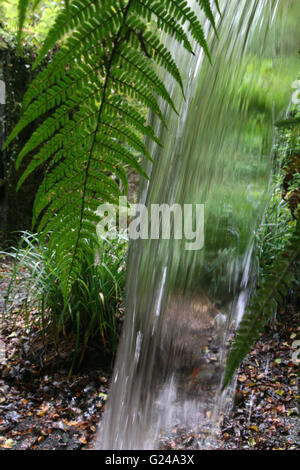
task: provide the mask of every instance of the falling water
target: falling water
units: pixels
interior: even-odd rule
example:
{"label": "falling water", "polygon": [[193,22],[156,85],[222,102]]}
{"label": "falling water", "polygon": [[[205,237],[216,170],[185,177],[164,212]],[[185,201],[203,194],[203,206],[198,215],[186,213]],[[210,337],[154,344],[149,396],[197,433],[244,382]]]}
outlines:
{"label": "falling water", "polygon": [[[199,47],[195,49],[195,56],[189,55],[168,39],[184,79],[185,100],[176,84],[166,74],[162,77],[167,85],[179,111],[179,118],[166,104],[162,104],[168,128],[164,128],[154,116],[148,117],[163,143],[163,148],[149,142],[148,147],[156,163],[145,167],[151,179],[142,183],[139,200],[148,207],[152,204],[205,204],[205,242],[202,250],[185,250],[187,240],[136,240],[130,244],[127,284],[126,315],[122,339],[117,356],[109,399],[103,419],[98,431],[96,447],[107,449],[158,449],[159,442],[177,426],[193,430],[198,437],[198,448],[216,447],[213,435],[219,420],[228,405],[226,397],[219,394],[228,340],[241,319],[248,300],[253,270],[253,230],[263,214],[270,183],[274,112],[258,112],[253,106],[267,63],[271,71],[280,61],[280,44],[284,22],[281,7],[295,2],[264,0],[228,0],[222,2],[222,15],[218,20],[218,39],[203,18],[213,60],[212,66]],[[196,1],[190,0],[193,9],[197,11]],[[297,60],[297,45],[294,46],[295,64]],[[285,88],[286,101],[291,90]]]}

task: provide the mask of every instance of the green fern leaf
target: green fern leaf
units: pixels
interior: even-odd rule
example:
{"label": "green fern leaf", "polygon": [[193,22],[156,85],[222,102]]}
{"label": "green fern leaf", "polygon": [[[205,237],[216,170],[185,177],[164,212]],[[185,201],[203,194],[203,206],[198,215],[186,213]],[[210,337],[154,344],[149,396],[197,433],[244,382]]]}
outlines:
{"label": "green fern leaf", "polygon": [[[82,260],[88,247],[88,240],[95,239],[95,226],[100,219],[95,212],[101,202],[117,203],[122,192],[127,190],[126,166],[133,168],[143,176],[147,177],[139,162],[139,155],[152,159],[145,145],[142,136],[147,136],[159,145],[159,140],[143,114],[131,100],[156,113],[165,125],[159,102],[163,100],[175,111],[175,107],[170,95],[158,75],[158,68],[163,67],[183,89],[181,75],[169,49],[160,39],[160,32],[164,32],[192,53],[192,39],[202,47],[209,58],[209,52],[201,23],[185,0],[72,0],[62,8],[48,34],[34,65],[39,65],[47,53],[60,41],[60,48],[53,59],[33,81],[24,98],[21,119],[7,140],[6,146],[27,126],[38,119],[41,123],[29,139],[18,156],[16,164],[18,168],[29,153],[34,153],[19,182],[19,187],[30,174],[42,165],[45,170],[44,179],[38,190],[34,204],[34,214],[33,223],[38,225],[40,236],[49,235],[49,246],[57,260],[59,277],[65,300],[79,272]],[[199,0],[199,4],[215,29],[215,24],[209,0]],[[29,1],[20,0],[20,26],[24,23]],[[155,27],[149,28],[150,21]]]}
{"label": "green fern leaf", "polygon": [[229,384],[233,377],[235,372],[246,355],[250,352],[251,348],[276,310],[277,304],[282,302],[282,300],[287,293],[294,279],[293,268],[295,261],[299,260],[300,254],[300,219],[298,219],[293,236],[287,240],[285,248],[274,261],[269,273],[257,291],[237,331],[235,340],[228,357],[223,384],[223,389]]}

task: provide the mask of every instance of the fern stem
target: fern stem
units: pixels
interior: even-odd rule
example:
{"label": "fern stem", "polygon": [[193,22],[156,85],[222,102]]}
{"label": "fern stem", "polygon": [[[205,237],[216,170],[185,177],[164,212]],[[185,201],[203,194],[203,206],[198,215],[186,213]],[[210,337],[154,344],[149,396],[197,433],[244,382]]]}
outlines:
{"label": "fern stem", "polygon": [[128,16],[132,0],[129,0],[125,9],[124,10],[123,20],[117,33],[116,38],[114,42],[114,46],[111,52],[108,63],[106,67],[106,75],[104,84],[103,88],[102,99],[99,108],[98,116],[95,131],[91,145],[88,158],[85,172],[85,176],[82,194],[82,201],[81,205],[78,232],[76,240],[71,263],[69,271],[67,278],[67,286],[73,270],[76,255],[78,248],[83,224],[85,204],[85,199],[87,188],[88,176],[93,154],[97,139],[97,134],[99,130],[101,123],[101,119],[104,107],[106,95],[110,78],[110,72],[113,62],[115,56],[117,52],[119,46],[122,41],[121,34],[126,23],[127,16]]}

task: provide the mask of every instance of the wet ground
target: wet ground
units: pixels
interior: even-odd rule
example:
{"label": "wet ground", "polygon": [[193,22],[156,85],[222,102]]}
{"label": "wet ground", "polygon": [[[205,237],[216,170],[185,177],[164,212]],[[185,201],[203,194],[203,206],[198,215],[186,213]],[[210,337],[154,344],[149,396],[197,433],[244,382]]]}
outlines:
{"label": "wet ground", "polygon": [[[221,432],[213,444],[213,448],[235,450],[300,450],[300,423],[297,399],[298,394],[297,379],[297,368],[292,359],[295,351],[294,344],[299,328],[299,313],[295,312],[291,305],[281,311],[272,325],[269,325],[243,363],[239,370],[232,408],[222,421]],[[170,436],[164,436],[161,443],[161,449],[204,449],[207,445],[209,433],[209,427],[203,419],[203,424],[199,431],[192,432],[182,427],[174,427]]]}
{"label": "wet ground", "polygon": [[[86,449],[92,447],[97,424],[101,418],[107,397],[111,372],[109,368],[100,367],[97,361],[91,361],[85,369],[68,377],[70,356],[72,351],[66,350],[58,356],[50,349],[45,351],[38,330],[29,332],[26,328],[24,316],[20,314],[17,307],[6,319],[3,315],[3,300],[7,285],[10,265],[4,262],[0,267],[0,304],[2,319],[0,323],[0,449],[35,449],[39,450],[78,449]],[[299,415],[297,405],[297,369],[292,359],[294,342],[299,330],[299,314],[289,305],[278,313],[276,320],[264,333],[242,365],[238,375],[234,407],[223,421],[222,429],[215,448],[219,449],[300,450],[299,424]],[[170,449],[194,449],[203,448],[207,435],[204,425],[199,434],[175,425],[170,435],[164,436],[159,448]]]}
{"label": "wet ground", "polygon": [[299,312],[294,311],[292,306],[287,305],[286,309],[281,309],[272,325],[268,326],[256,345],[243,363],[238,375],[235,405],[230,416],[224,420],[222,431],[223,444],[224,448],[231,449],[288,450],[300,450],[300,430],[299,409],[297,401],[298,391],[297,366],[292,359],[295,351],[295,339],[300,329]]}
{"label": "wet ground", "polygon": [[[7,274],[11,268],[11,263],[3,262],[0,266],[0,292],[2,321],[0,323],[0,449],[23,449],[54,450],[61,449],[72,450],[84,448],[92,441],[106,401],[110,375],[110,369],[99,368],[99,363],[95,359],[93,366],[74,374],[69,378],[70,366],[72,362],[72,350],[67,347],[58,355],[51,345],[45,348],[38,329],[27,330],[24,315],[20,315],[17,305],[5,318],[3,313],[4,298],[8,283]],[[20,302],[24,294],[21,289],[18,294]],[[34,316],[36,312],[30,312]]]}

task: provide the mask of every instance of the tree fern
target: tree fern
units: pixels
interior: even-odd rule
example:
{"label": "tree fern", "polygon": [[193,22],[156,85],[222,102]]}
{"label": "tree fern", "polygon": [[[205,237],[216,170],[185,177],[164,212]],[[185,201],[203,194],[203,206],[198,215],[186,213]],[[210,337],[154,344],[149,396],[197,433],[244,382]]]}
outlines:
{"label": "tree fern", "polygon": [[298,209],[298,216],[294,231],[291,237],[286,240],[286,246],[275,259],[270,268],[269,272],[262,281],[237,331],[236,337],[231,349],[227,362],[225,374],[223,382],[224,389],[232,379],[235,372],[246,355],[250,352],[251,348],[268,322],[273,316],[278,304],[282,303],[295,278],[294,271],[294,264],[299,261],[300,255],[300,215]]}
{"label": "tree fern", "polygon": [[[183,86],[179,70],[169,50],[160,40],[159,31],[163,31],[192,53],[191,37],[210,55],[200,21],[185,0],[75,0],[65,4],[48,34],[35,63],[35,68],[59,40],[62,45],[53,60],[33,81],[24,98],[21,119],[7,140],[6,146],[31,122],[44,115],[44,119],[17,157],[17,168],[30,151],[36,153],[21,178],[19,185],[40,165],[47,164],[48,168],[43,182],[38,191],[34,206],[34,223],[38,224],[40,234],[50,234],[49,246],[56,254],[63,293],[66,297],[80,270],[80,266],[88,240],[95,238],[95,226],[99,219],[94,212],[102,201],[116,203],[121,193],[116,177],[120,180],[125,190],[127,182],[124,167],[130,165],[146,177],[136,157],[136,152],[150,156],[143,142],[144,135],[160,143],[142,113],[128,100],[129,96],[163,119],[157,98],[161,97],[174,109],[172,99],[157,74],[157,65],[165,69],[177,81],[183,92]],[[197,0],[214,29],[214,17],[209,0]],[[19,23],[21,31],[29,4],[28,0],[19,0]],[[149,21],[155,20],[155,28],[149,28]]]}

